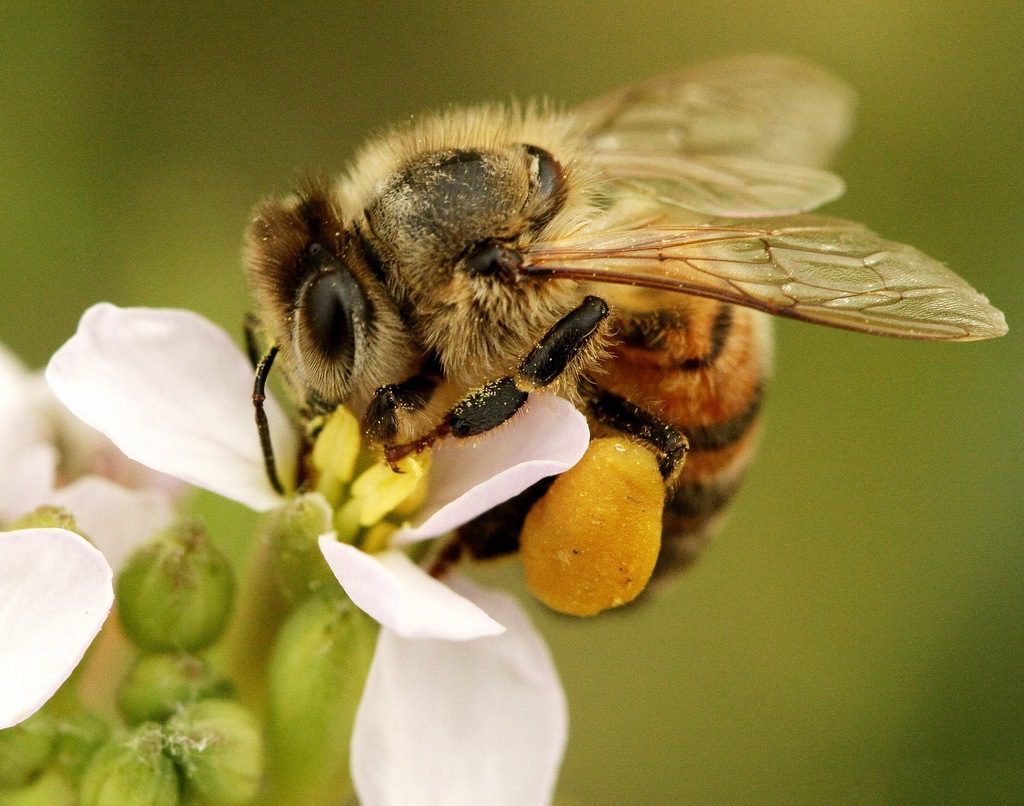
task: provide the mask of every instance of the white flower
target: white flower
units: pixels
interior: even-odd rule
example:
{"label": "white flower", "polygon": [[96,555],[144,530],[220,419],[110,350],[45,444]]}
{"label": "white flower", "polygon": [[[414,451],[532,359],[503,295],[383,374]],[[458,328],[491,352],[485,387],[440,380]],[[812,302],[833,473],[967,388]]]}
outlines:
{"label": "white flower", "polygon": [[170,524],[174,514],[171,494],[180,483],[126,459],[106,438],[75,419],[53,396],[41,378],[26,371],[4,347],[0,348],[0,527],[44,504],[63,507],[73,514],[76,525],[93,543],[63,529],[26,529],[0,533],[0,728],[8,727],[30,716],[41,707],[69,676],[103,624],[112,602],[111,576],[134,545]]}
{"label": "white flower", "polygon": [[[325,534],[320,549],[353,602],[383,624],[358,714],[352,742],[352,772],[358,795],[366,804],[443,803],[530,804],[550,800],[567,734],[565,698],[546,648],[515,601],[456,578],[445,584],[428,575],[397,547],[402,543],[438,536],[524,490],[538,479],[566,470],[582,457],[590,438],[585,420],[566,400],[535,394],[513,422],[473,440],[445,441],[436,446],[426,502],[417,523],[394,534],[390,549],[371,555]],[[267,481],[251,408],[252,369],[226,333],[192,312],[150,309],[121,309],[102,303],[85,312],[77,333],[52,359],[45,375],[55,393],[76,415],[108,436],[127,457],[265,512],[285,503]],[[269,396],[266,405],[280,475],[286,488],[294,488],[296,436],[280,406]]]}
{"label": "white flower", "polygon": [[108,439],[75,417],[57,400],[41,377],[26,371],[8,351],[0,345],[0,472],[4,483],[0,484],[0,526],[43,505],[62,506],[74,515],[77,527],[98,547],[116,570],[130,550],[145,538],[169,525],[174,515],[173,499],[184,487],[176,480],[126,458]]}

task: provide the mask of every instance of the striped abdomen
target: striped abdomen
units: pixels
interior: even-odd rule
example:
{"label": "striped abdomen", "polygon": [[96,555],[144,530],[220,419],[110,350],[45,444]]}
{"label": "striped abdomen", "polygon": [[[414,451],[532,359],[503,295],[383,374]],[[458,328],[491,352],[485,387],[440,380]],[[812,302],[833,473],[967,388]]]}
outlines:
{"label": "striped abdomen", "polygon": [[597,378],[600,385],[664,419],[681,430],[689,439],[689,452],[682,470],[667,491],[663,525],[663,545],[656,574],[689,564],[709,540],[725,506],[737,490],[756,447],[764,386],[770,366],[771,340],[769,319],[759,312],[702,298],[671,295],[651,301],[665,307],[646,307],[643,311],[617,309],[617,336]]}

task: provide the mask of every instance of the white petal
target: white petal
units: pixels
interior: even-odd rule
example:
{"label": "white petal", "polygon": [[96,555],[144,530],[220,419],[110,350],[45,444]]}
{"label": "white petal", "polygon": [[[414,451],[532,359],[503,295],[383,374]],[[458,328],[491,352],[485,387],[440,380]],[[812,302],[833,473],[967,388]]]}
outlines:
{"label": "white petal", "polygon": [[540,479],[563,472],[577,463],[584,454],[589,443],[589,429],[585,417],[566,400],[553,395],[532,393],[526,405],[509,423],[471,439],[446,438],[435,445],[426,500],[415,523],[396,532],[392,539],[395,544],[412,542],[445,533],[523,491]]}
{"label": "white petal", "polygon": [[[124,309],[105,303],[91,307],[83,316],[77,333],[52,358],[45,375],[53,391],[74,414],[109,437],[127,456],[143,464],[263,511],[280,505],[281,500],[267,481],[251,403],[253,372],[245,358],[224,331],[191,311],[136,308]],[[279,470],[286,486],[294,477],[295,435],[278,403],[268,397],[266,403]]]}
{"label": "white petal", "polygon": [[136,547],[171,525],[175,516],[175,510],[168,497],[160,491],[144,489],[130,490],[98,476],[86,476],[53,493],[49,501],[70,511],[79,530],[90,538],[115,572],[119,570],[126,556]]}
{"label": "white petal", "polygon": [[36,394],[36,407],[48,424],[52,442],[60,446],[62,476],[67,479],[90,475],[100,476],[128,488],[158,488],[172,497],[179,497],[192,488],[181,480],[155,470],[128,458],[104,435],[71,413],[57,398],[40,372],[38,377],[32,376],[32,384],[38,388]]}
{"label": "white petal", "polygon": [[462,643],[405,640],[388,629],[382,629],[355,722],[351,751],[352,778],[360,801],[369,806],[397,806],[406,804],[516,806],[546,805],[551,800],[567,737],[567,712],[564,694],[546,646],[516,602],[503,594],[472,589],[464,580],[459,588],[508,626],[504,635]]}
{"label": "white petal", "polygon": [[113,602],[112,573],[102,554],[81,537],[62,529],[31,529],[0,534],[0,729],[12,726],[32,715],[52,696],[77,665],[104,622]]}
{"label": "white petal", "polygon": [[335,575],[353,602],[381,624],[407,639],[442,639],[450,641],[461,641],[500,634],[505,628],[477,606],[429,575],[402,552],[395,550],[372,554],[336,540],[333,533],[320,537],[320,548]]}
{"label": "white petal", "polygon": [[41,441],[23,449],[0,466],[0,470],[3,474],[3,481],[0,485],[0,522],[10,521],[19,516],[27,514],[40,505],[46,503],[54,486],[58,459],[56,449],[51,445]]}

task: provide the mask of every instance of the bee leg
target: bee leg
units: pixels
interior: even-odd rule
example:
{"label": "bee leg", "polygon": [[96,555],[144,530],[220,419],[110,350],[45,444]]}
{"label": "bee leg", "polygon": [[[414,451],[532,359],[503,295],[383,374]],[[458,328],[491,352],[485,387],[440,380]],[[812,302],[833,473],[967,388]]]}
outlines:
{"label": "bee leg", "polygon": [[393,464],[405,456],[423,449],[442,436],[471,437],[490,430],[510,419],[526,401],[530,392],[548,386],[561,376],[590,343],[609,313],[608,305],[597,296],[587,296],[581,304],[556,322],[522,361],[515,376],[504,376],[472,391],[454,406],[437,428],[418,441],[386,448],[387,460]]}
{"label": "bee leg", "polygon": [[280,494],[285,494],[277,472],[268,420],[264,405],[266,398],[265,387],[274,360],[279,348],[273,344],[257,363],[252,398],[255,411],[255,416],[267,477],[274,490]]}
{"label": "bee leg", "polygon": [[363,417],[363,429],[369,439],[374,442],[386,444],[393,442],[401,431],[401,419],[403,415],[421,411],[427,407],[439,381],[436,375],[425,373],[420,373],[398,384],[388,384],[377,389]]}
{"label": "bee leg", "polygon": [[543,388],[551,384],[568,369],[573,360],[583,352],[609,314],[608,304],[598,296],[587,296],[579,306],[556,322],[520,364],[516,378],[519,384],[529,389]]}
{"label": "bee leg", "polygon": [[422,437],[412,442],[385,446],[385,458],[394,467],[402,458],[421,451],[433,444],[436,440],[449,434],[458,437],[467,437],[486,432],[511,418],[525,402],[529,392],[519,389],[514,378],[506,376],[472,391],[457,404],[437,427]]}
{"label": "bee leg", "polygon": [[585,402],[592,417],[605,426],[643,441],[654,450],[658,457],[661,474],[667,480],[673,478],[682,467],[689,447],[688,439],[679,429],[667,423],[652,413],[638,406],[625,398],[589,383],[582,390]]}

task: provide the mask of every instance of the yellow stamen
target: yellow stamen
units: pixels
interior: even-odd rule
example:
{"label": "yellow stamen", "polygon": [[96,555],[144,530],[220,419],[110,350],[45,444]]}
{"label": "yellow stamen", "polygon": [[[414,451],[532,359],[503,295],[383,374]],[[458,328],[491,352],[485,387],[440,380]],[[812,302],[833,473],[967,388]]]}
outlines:
{"label": "yellow stamen", "polygon": [[425,502],[428,487],[429,473],[432,462],[432,455],[429,449],[416,455],[421,468],[421,474],[416,486],[409,495],[394,508],[393,515],[397,516],[399,520],[406,520],[415,515]]}
{"label": "yellow stamen", "polygon": [[377,463],[366,470],[352,483],[351,492],[353,498],[362,500],[363,504],[360,514],[359,522],[363,526],[372,526],[416,492],[426,471],[425,463],[417,456],[409,456],[398,463],[398,472],[394,472],[389,466],[383,463]]}
{"label": "yellow stamen", "polygon": [[314,466],[319,472],[316,488],[330,501],[335,503],[340,495],[342,487],[351,480],[360,449],[361,439],[358,421],[345,407],[339,407],[327,419],[314,444],[311,460]]}
{"label": "yellow stamen", "polygon": [[384,521],[376,524],[368,529],[360,546],[362,550],[368,553],[377,553],[387,548],[391,535],[396,531],[397,525]]}

